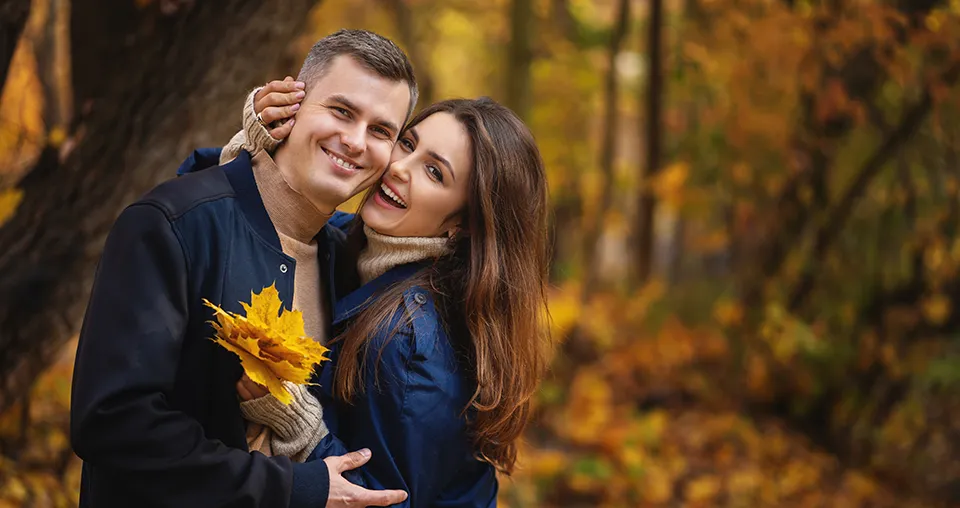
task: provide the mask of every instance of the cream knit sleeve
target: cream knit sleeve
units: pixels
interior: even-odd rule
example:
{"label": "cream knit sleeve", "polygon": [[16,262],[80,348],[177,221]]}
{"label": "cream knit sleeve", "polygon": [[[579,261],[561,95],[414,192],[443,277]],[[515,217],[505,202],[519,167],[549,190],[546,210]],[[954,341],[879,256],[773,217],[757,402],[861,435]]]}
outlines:
{"label": "cream knit sleeve", "polygon": [[254,106],[255,94],[263,87],[258,87],[250,92],[243,107],[243,129],[237,132],[223,148],[220,159],[221,166],[237,157],[242,149],[246,149],[252,155],[261,150],[265,150],[269,153],[273,153],[282,141],[274,138],[269,134],[268,130],[257,121]]}
{"label": "cream knit sleeve", "polygon": [[270,444],[273,454],[287,456],[297,462],[304,462],[313,450],[329,432],[323,419],[323,411],[320,402],[302,385],[298,385],[284,381],[284,385],[293,396],[291,404],[285,405],[270,394],[259,398],[241,402],[240,406],[242,414],[247,420],[262,424],[271,428]]}

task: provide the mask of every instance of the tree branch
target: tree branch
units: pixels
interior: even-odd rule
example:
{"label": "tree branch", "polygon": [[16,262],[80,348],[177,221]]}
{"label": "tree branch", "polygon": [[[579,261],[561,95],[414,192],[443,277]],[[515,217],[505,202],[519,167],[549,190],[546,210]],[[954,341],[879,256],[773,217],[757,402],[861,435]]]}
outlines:
{"label": "tree branch", "polygon": [[[887,134],[883,141],[874,153],[864,164],[837,204],[817,230],[812,251],[812,259],[820,259],[832,245],[842,230],[854,207],[872,181],[876,177],[886,164],[910,138],[919,127],[933,106],[933,96],[929,89],[924,92],[921,99],[904,115],[896,129]],[[814,270],[806,270],[792,292],[789,301],[788,309],[795,310],[802,305],[812,289],[815,278]],[[960,72],[960,63],[956,63],[942,75],[942,81],[951,86],[957,79]]]}

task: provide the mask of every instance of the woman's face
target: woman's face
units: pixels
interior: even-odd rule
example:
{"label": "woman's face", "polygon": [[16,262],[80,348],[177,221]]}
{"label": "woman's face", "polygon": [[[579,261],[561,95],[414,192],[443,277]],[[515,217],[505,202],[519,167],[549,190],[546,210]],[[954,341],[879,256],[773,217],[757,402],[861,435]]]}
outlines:
{"label": "woman's face", "polygon": [[434,237],[446,235],[454,231],[461,221],[460,213],[466,205],[468,184],[473,170],[470,139],[463,125],[450,113],[437,112],[403,133],[393,149],[390,163],[380,182],[374,185],[373,196],[367,199],[360,213],[364,223],[378,233],[398,237]]}

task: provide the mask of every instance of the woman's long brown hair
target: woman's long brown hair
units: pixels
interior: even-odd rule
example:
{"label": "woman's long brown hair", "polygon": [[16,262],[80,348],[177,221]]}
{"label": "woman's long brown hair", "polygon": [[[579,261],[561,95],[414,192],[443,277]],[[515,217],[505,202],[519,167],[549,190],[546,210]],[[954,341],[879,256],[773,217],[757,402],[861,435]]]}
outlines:
{"label": "woman's long brown hair", "polygon": [[[471,140],[473,168],[466,206],[461,213],[461,232],[451,239],[452,253],[436,261],[431,267],[383,291],[336,340],[342,342],[337,368],[334,391],[341,400],[350,401],[362,390],[371,339],[386,328],[402,303],[403,291],[417,285],[431,290],[453,344],[466,353],[476,389],[465,409],[478,456],[506,474],[512,473],[517,457],[517,441],[530,417],[531,399],[547,366],[549,351],[545,288],[548,258],[547,243],[547,193],[545,172],[539,151],[529,130],[510,110],[488,98],[471,100],[461,99],[442,101],[422,110],[407,126],[411,128],[435,113],[446,112],[454,115],[466,130]],[[353,232],[361,231],[359,214]]]}

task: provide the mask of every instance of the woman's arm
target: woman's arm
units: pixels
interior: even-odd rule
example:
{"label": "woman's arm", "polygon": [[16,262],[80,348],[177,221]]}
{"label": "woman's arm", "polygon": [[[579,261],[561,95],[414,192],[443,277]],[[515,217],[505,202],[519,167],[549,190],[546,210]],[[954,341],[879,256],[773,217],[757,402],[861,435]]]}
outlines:
{"label": "woman's arm", "polygon": [[243,401],[240,405],[242,414],[247,420],[265,425],[273,431],[270,436],[270,448],[273,454],[286,456],[297,462],[304,462],[313,450],[328,433],[323,417],[323,408],[314,396],[308,392],[307,387],[284,381],[284,385],[293,396],[293,401],[288,405],[284,404],[269,393],[264,394],[257,385],[245,377],[238,384],[238,391]]}

